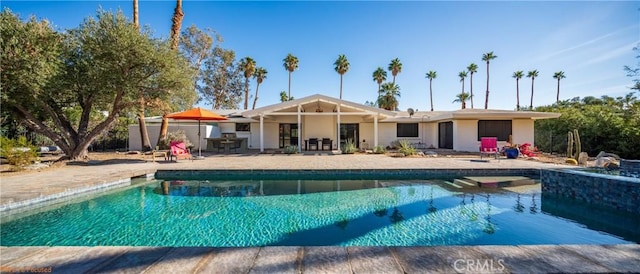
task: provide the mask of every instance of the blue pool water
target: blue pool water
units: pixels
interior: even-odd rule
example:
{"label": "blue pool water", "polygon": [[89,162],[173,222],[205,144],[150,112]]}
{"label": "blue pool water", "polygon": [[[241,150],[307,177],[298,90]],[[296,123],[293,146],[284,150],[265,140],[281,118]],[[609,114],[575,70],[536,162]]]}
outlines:
{"label": "blue pool water", "polygon": [[[408,246],[449,245],[587,244],[613,244],[639,242],[640,237],[628,227],[640,224],[639,216],[621,216],[626,221],[622,228],[607,231],[621,231],[618,236],[588,228],[601,226],[562,214],[567,211],[573,213],[572,204],[559,203],[541,198],[539,194],[520,194],[498,189],[471,188],[458,190],[438,180],[370,181],[297,181],[176,181],[164,188],[157,182],[105,195],[89,200],[58,206],[49,210],[4,222],[1,226],[0,245],[5,246],[93,246],[97,245],[160,246],[261,246],[277,245]],[[610,212],[588,209],[585,216],[610,216]]]}

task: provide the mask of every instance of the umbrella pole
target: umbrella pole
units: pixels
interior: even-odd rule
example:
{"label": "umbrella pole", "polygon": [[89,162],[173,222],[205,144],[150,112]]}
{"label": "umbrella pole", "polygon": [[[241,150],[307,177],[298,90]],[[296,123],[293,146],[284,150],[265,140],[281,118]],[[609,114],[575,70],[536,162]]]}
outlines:
{"label": "umbrella pole", "polygon": [[201,131],[200,120],[198,120],[198,131],[199,129],[198,134],[198,156],[201,157]]}

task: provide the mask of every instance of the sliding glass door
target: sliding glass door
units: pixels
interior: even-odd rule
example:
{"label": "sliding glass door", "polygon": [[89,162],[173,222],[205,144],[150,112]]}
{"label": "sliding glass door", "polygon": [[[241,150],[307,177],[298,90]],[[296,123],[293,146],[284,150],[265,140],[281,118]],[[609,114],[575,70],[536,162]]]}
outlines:
{"label": "sliding glass door", "polygon": [[298,146],[298,125],[296,124],[279,124],[279,148],[283,148],[287,146]]}

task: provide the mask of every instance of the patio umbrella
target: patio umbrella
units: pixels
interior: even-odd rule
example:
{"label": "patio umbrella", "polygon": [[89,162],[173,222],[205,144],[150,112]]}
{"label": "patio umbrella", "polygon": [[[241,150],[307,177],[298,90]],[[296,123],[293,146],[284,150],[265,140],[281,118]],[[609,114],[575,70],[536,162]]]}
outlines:
{"label": "patio umbrella", "polygon": [[212,121],[227,120],[227,118],[220,115],[214,112],[204,109],[196,108],[180,112],[172,113],[165,116],[166,118],[170,118],[178,120],[198,120],[198,156],[201,157],[201,149],[200,144],[201,142],[200,121],[204,120],[207,121]]}

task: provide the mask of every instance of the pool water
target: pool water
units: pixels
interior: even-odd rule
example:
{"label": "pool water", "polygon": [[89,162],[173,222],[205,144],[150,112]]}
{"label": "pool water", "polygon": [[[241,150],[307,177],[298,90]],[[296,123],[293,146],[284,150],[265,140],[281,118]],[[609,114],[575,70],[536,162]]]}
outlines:
{"label": "pool water", "polygon": [[[289,181],[189,181],[157,182],[54,208],[50,210],[11,220],[1,224],[0,245],[5,246],[204,246],[228,247],[300,245],[305,246],[420,246],[443,245],[510,245],[533,244],[614,244],[640,242],[637,234],[618,236],[590,229],[584,224],[543,211],[544,200],[537,194],[521,194],[499,189],[468,188],[460,190],[436,180],[370,181],[331,181],[293,180]],[[590,208],[588,215],[608,214]],[[639,225],[638,216],[632,216],[631,225]]]}

